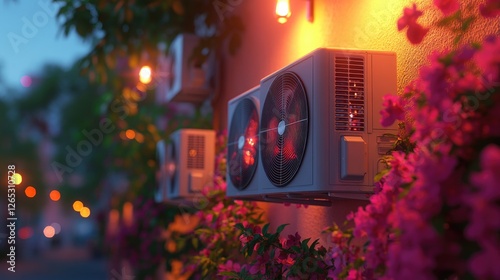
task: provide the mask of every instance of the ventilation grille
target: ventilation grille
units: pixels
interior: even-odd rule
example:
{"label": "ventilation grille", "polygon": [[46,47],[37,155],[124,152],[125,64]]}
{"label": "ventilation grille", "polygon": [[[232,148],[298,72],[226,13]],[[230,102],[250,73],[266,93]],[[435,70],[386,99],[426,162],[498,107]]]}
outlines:
{"label": "ventilation grille", "polygon": [[187,156],[188,160],[187,163],[187,167],[191,169],[204,169],[205,147],[205,137],[197,135],[188,135],[188,143]]}
{"label": "ventilation grille", "polygon": [[335,109],[335,130],[340,131],[365,131],[365,68],[364,57],[351,56],[345,55],[336,55],[334,58],[334,87]]}

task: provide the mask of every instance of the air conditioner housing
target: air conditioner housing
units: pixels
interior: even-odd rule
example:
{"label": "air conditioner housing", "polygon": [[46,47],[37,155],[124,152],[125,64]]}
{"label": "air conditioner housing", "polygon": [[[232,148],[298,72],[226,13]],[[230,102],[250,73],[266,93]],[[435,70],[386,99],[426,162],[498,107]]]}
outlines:
{"label": "air conditioner housing", "polygon": [[[259,145],[258,140],[259,132],[258,123],[260,118],[259,113],[259,105],[260,87],[257,86],[249,90],[232,99],[228,102],[228,146],[227,163],[226,180],[227,184],[226,193],[228,197],[250,199],[258,195],[260,191],[258,187],[257,176],[257,169],[253,169],[250,175],[250,181],[246,184],[236,181],[234,177],[242,175],[242,164],[234,153],[244,148],[243,142],[254,141],[256,152],[252,166],[258,166],[258,162],[259,154],[258,149]],[[249,122],[242,121],[238,122],[238,119],[248,117],[249,106],[255,108],[257,116],[257,128],[256,135],[244,135],[243,131],[238,131]],[[243,106],[248,110],[241,110]],[[238,132],[232,131],[234,129]]]}
{"label": "air conditioner housing", "polygon": [[166,59],[162,58],[162,63],[167,65],[170,69],[166,71],[165,75],[166,83],[166,96],[165,100],[168,102],[186,102],[200,104],[210,95],[210,88],[207,79],[206,65],[194,65],[190,58],[200,39],[195,34],[182,33],[175,38],[169,48],[169,53]]}
{"label": "air conditioner housing", "polygon": [[159,163],[160,165],[159,169],[163,175],[159,179],[157,193],[155,197],[159,200],[168,203],[190,205],[196,202],[200,195],[201,190],[205,187],[213,185],[214,169],[215,143],[215,131],[203,129],[180,129],[171,134],[164,150],[165,160]]}
{"label": "air conditioner housing", "polygon": [[167,180],[169,169],[168,171],[169,165],[167,161],[166,145],[165,140],[161,139],[163,140],[158,141],[156,145],[156,162],[157,166],[156,173],[156,183],[154,193],[154,198],[157,203],[161,203],[167,201]]}
{"label": "air conditioner housing", "polygon": [[[257,182],[261,198],[268,201],[317,204],[327,203],[335,198],[367,199],[373,191],[374,182],[373,178],[384,165],[381,159],[393,145],[395,138],[397,127],[393,126],[389,128],[382,127],[380,123],[380,111],[382,107],[382,96],[388,93],[397,93],[396,54],[391,52],[350,50],[320,48],[276,72],[262,79],[260,85],[260,95],[261,125],[260,138],[261,144]],[[279,186],[271,182],[262,163],[267,155],[263,154],[263,144],[266,139],[266,132],[262,131],[263,114],[267,95],[274,80],[285,73],[292,73],[301,81],[307,97],[308,114],[307,118],[308,130],[303,132],[301,137],[307,137],[301,164],[292,179],[287,184]],[[289,129],[287,125],[275,129]]]}

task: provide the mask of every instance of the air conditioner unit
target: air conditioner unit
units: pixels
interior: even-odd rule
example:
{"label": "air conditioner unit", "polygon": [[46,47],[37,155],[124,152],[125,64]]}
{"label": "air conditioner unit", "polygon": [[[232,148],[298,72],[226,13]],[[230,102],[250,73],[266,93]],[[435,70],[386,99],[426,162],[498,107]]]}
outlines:
{"label": "air conditioner unit", "polygon": [[226,192],[228,197],[249,199],[259,193],[256,177],[256,172],[258,164],[259,150],[259,87],[257,86],[230,100],[228,104],[228,123],[227,166],[226,179],[227,185]]}
{"label": "air conditioner unit", "polygon": [[165,149],[159,148],[157,152],[164,155],[164,161],[160,160],[158,188],[155,197],[157,200],[174,204],[182,204],[188,206],[196,203],[202,189],[207,186],[212,186],[214,177],[215,135],[215,131],[202,129],[181,129],[174,132],[170,135],[169,141],[166,145],[158,143],[158,147],[165,147]]}
{"label": "air conditioner unit", "polygon": [[381,159],[394,144],[397,127],[385,128],[381,126],[379,113],[382,108],[382,95],[396,92],[396,54],[389,52],[347,50],[322,48],[316,50],[286,67],[262,79],[260,85],[260,156],[257,171],[257,184],[263,199],[268,201],[330,205],[333,198],[367,199],[373,191],[375,174],[384,166]]}
{"label": "air conditioner unit", "polygon": [[200,39],[194,34],[183,33],[178,35],[173,41],[169,48],[169,55],[165,58],[160,58],[164,68],[171,68],[165,71],[166,86],[162,87],[166,90],[166,102],[178,102],[201,103],[210,95],[210,89],[207,80],[207,74],[205,69],[206,65],[195,65],[190,58]]}

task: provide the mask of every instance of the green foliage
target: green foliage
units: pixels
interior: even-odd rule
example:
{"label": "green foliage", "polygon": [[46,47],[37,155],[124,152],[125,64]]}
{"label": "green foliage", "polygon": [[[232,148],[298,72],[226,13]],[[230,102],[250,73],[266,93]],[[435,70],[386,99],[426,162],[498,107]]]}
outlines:
{"label": "green foliage", "polygon": [[234,53],[241,43],[241,32],[243,32],[243,24],[239,18],[228,13],[234,9],[230,3],[224,3],[223,7],[217,6],[213,0],[167,0],[129,1],[125,0],[115,1],[98,0],[78,1],[52,0],[61,5],[57,15],[63,21],[62,26],[63,32],[67,35],[74,29],[81,38],[92,41],[93,49],[81,62],[83,67],[89,70],[94,71],[106,82],[107,69],[117,67],[119,57],[128,57],[130,67],[137,67],[138,62],[147,63],[155,62],[158,54],[158,44],[164,44],[168,47],[176,36],[181,33],[198,33],[204,30],[200,43],[193,53],[193,59],[196,64],[200,65],[210,54],[227,45],[230,53]]}
{"label": "green foliage", "polygon": [[287,279],[291,278],[308,279],[326,279],[329,271],[333,266],[327,262],[327,249],[319,245],[319,240],[317,239],[312,242],[310,238],[302,240],[299,234],[290,235],[284,240],[280,236],[287,224],[280,225],[274,233],[269,232],[269,224],[264,225],[260,231],[258,227],[238,225],[236,227],[241,231],[241,235],[240,239],[243,244],[242,251],[250,265],[241,269],[237,275],[230,274],[230,279]]}

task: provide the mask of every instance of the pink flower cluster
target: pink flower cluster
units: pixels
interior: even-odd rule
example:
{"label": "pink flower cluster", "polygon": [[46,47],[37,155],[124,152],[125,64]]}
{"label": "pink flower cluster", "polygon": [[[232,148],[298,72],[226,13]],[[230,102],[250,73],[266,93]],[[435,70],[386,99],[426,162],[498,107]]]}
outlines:
{"label": "pink flower cluster", "polygon": [[[275,237],[280,233],[270,234],[264,231],[258,226],[246,225],[244,233],[239,237],[244,250],[246,246],[253,246],[253,254],[249,256],[252,260],[246,269],[253,279],[327,279],[327,275],[333,262],[327,254],[327,249],[315,243],[307,246],[306,251],[302,245],[309,240],[303,241],[298,233],[289,235],[285,238]],[[258,242],[251,243],[253,240]]]}
{"label": "pink flower cluster", "polygon": [[491,144],[483,149],[480,158],[480,163],[481,171],[475,173],[471,175],[471,182],[476,188],[466,195],[465,200],[472,212],[470,214],[470,223],[467,225],[465,233],[468,238],[472,240],[476,240],[481,250],[473,255],[469,263],[470,270],[480,279],[500,279],[500,267],[497,262],[500,258],[500,189],[499,185],[500,179],[500,147],[496,145]]}
{"label": "pink flower cluster", "polygon": [[[431,54],[428,65],[421,68],[417,79],[411,83],[400,97],[387,96],[384,100],[385,109],[381,112],[383,125],[389,125],[406,117],[413,121],[405,126],[410,129],[410,140],[417,145],[412,153],[393,152],[388,171],[381,180],[378,193],[370,198],[371,203],[354,214],[354,236],[369,239],[364,251],[365,264],[357,271],[367,278],[410,279],[437,279],[463,276],[469,274],[479,279],[496,279],[500,277],[500,266],[493,261],[500,259],[500,166],[500,74],[500,36],[488,36],[479,47],[468,45]],[[427,31],[416,22],[423,13],[414,6],[405,9],[403,17],[398,21],[398,30],[408,27],[408,40],[413,43],[419,43]],[[446,17],[460,10],[458,1],[434,0],[435,4]],[[480,13],[490,17],[500,15],[500,1],[487,0],[480,8]],[[341,250],[343,259],[352,250]]]}

